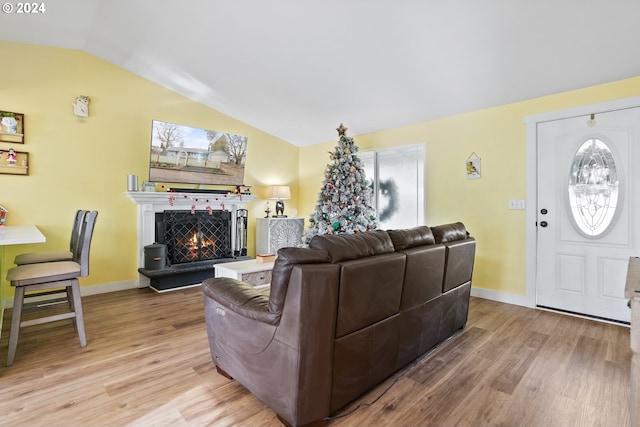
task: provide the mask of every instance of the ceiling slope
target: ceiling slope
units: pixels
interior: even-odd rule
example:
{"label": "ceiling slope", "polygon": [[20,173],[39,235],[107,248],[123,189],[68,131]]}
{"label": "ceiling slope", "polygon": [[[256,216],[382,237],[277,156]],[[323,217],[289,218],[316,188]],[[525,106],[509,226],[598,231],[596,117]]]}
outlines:
{"label": "ceiling slope", "polygon": [[38,15],[0,14],[0,40],[80,49],[296,145],[303,146],[336,139],[335,126],[344,121],[352,136],[576,89],[640,75],[640,57],[635,46],[640,37],[640,2],[636,0],[599,1],[595,0],[471,0],[461,1],[409,0],[386,1],[356,0],[325,0],[318,2],[299,0],[185,0],[180,2],[164,0],[60,0],[45,3],[46,12]]}

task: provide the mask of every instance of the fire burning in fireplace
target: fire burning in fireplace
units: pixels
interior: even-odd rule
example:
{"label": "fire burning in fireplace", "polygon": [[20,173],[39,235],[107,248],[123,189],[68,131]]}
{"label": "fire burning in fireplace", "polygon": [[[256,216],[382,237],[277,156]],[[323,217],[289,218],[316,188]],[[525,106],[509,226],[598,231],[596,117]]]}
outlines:
{"label": "fire burning in fireplace", "polygon": [[178,245],[183,245],[187,250],[186,257],[191,260],[198,260],[202,258],[208,259],[215,258],[216,245],[215,242],[215,237],[211,236],[209,237],[195,231],[191,237],[178,242]]}
{"label": "fire burning in fireplace", "polygon": [[167,245],[168,264],[176,264],[225,258],[230,258],[232,253],[231,238],[231,214],[226,211],[214,211],[210,214],[206,211],[166,211],[156,214],[156,241]]}

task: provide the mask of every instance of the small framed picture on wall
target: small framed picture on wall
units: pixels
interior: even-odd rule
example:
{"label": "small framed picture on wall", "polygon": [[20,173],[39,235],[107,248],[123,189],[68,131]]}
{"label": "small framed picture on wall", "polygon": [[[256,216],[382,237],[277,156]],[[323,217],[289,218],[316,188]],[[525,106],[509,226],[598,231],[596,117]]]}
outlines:
{"label": "small framed picture on wall", "polygon": [[24,143],[24,114],[5,111],[0,111],[0,141],[4,142],[19,143]]}
{"label": "small framed picture on wall", "polygon": [[479,179],[481,176],[481,160],[479,156],[474,152],[469,157],[466,161],[466,173],[468,179]]}
{"label": "small framed picture on wall", "polygon": [[0,149],[0,174],[28,175],[29,169],[29,153],[17,151],[11,148],[9,149]]}

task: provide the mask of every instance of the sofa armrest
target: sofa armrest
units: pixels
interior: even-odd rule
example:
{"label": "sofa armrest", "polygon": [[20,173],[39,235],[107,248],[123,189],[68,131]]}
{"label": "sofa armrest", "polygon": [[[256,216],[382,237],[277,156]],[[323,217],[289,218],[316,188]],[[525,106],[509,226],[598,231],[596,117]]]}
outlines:
{"label": "sofa armrest", "polygon": [[[221,291],[217,289],[245,285],[233,279],[208,279],[203,282],[205,317],[212,358],[218,367],[249,390],[290,425],[305,425],[329,416],[333,370],[333,354],[340,269],[339,265],[326,263],[296,265],[292,267],[279,324],[273,325],[254,320],[238,313],[237,293],[244,295],[243,302],[253,293],[251,289]],[[266,297],[258,305],[267,304]]]}
{"label": "sofa armrest", "polygon": [[279,313],[273,313],[269,311],[269,297],[249,284],[235,279],[222,277],[208,279],[203,282],[203,293],[223,306],[244,317],[266,323],[272,325],[276,325],[280,318]]}

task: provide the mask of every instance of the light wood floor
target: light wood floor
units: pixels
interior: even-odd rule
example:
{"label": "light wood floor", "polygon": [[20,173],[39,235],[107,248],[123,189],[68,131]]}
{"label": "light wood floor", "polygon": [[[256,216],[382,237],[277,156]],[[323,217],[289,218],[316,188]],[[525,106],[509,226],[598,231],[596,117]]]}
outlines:
{"label": "light wood floor", "polygon": [[[217,374],[210,358],[204,322],[201,290],[197,287],[163,294],[145,290],[133,290],[83,297],[88,345],[82,349],[69,320],[22,329],[14,366],[5,367],[11,309],[6,312],[0,345],[0,425],[5,426],[279,426],[275,414],[239,385]],[[351,415],[330,421],[329,426],[622,426],[629,425],[629,377],[631,357],[628,328],[485,300],[473,298],[467,327],[398,379],[390,390],[371,405],[363,407]],[[358,401],[365,404],[374,401],[393,381],[389,380]]]}

